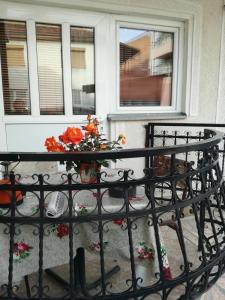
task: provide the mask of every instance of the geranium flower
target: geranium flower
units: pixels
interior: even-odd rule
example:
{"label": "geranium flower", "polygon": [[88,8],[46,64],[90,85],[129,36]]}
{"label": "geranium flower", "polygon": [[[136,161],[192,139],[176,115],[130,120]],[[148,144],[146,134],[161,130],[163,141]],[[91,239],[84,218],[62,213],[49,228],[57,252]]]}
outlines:
{"label": "geranium flower", "polygon": [[60,144],[56,141],[54,137],[49,137],[51,138],[47,138],[45,141],[45,145],[48,151],[51,152],[64,152],[65,150],[65,148]]}

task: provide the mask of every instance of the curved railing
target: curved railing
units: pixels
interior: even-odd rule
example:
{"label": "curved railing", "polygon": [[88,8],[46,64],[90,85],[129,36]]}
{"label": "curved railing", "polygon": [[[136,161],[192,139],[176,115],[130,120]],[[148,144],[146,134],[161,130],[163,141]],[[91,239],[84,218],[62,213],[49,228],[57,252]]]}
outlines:
{"label": "curved railing", "polygon": [[[0,153],[0,161],[8,161],[21,162],[20,175],[16,175],[12,172],[8,181],[0,183],[0,200],[5,194],[11,199],[9,207],[0,208],[0,248],[1,254],[0,299],[143,299],[189,299],[193,299],[208,289],[220,276],[224,270],[225,249],[224,190],[222,175],[219,163],[219,144],[224,136],[220,133],[212,130],[204,130],[204,139],[196,143],[141,149],[129,149],[109,152],[107,151],[87,153]],[[71,172],[28,175],[29,171],[25,166],[27,162],[97,161],[104,159],[120,159],[128,168],[100,170],[94,183],[81,183],[79,174]],[[54,219],[48,212],[57,213],[49,204],[58,196],[64,207]],[[136,174],[142,167],[132,171],[133,158],[139,159],[138,167],[145,160],[144,175]],[[91,286],[86,283],[86,273],[91,276],[100,275],[100,279]],[[60,277],[51,270],[54,266],[59,266]],[[87,257],[85,262],[83,249],[86,249]],[[25,277],[25,285],[20,281]]]}

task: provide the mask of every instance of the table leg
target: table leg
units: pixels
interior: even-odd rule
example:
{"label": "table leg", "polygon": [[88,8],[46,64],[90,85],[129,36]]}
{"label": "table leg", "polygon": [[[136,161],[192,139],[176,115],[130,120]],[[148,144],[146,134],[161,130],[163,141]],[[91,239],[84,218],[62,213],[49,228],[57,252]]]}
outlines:
{"label": "table leg", "polygon": [[[101,278],[98,279],[92,283],[88,284],[86,282],[85,258],[85,249],[83,248],[78,248],[77,251],[76,255],[74,259],[74,288],[77,292],[81,292],[84,296],[88,297],[90,296],[89,291],[93,289],[94,289],[101,284]],[[57,282],[65,287],[69,287],[69,283],[62,278],[60,276],[50,269],[46,269],[45,272],[50,276],[56,280]],[[108,279],[115,274],[120,271],[120,268],[117,264],[116,266],[112,268],[109,272],[105,273],[105,277],[106,281]]]}
{"label": "table leg", "polygon": [[31,297],[31,293],[30,288],[28,275],[25,275],[24,278],[26,289],[28,299],[29,298]]}

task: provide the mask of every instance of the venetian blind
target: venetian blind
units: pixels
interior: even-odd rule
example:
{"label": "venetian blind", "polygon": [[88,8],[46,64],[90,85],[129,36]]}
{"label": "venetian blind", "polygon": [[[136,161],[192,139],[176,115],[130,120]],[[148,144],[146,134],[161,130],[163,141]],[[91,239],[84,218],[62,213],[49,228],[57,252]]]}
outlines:
{"label": "venetian blind", "polygon": [[2,81],[3,90],[4,106],[5,114],[10,115],[31,114],[30,100],[29,85],[27,51],[27,39],[26,24],[27,23],[23,22],[0,20],[0,55],[1,59]]}
{"label": "venetian blind", "polygon": [[40,114],[45,115],[53,115],[64,114],[63,84],[62,65],[62,48],[61,27],[60,25],[42,24],[37,23],[36,26],[37,51],[38,69],[39,86],[40,104]]}

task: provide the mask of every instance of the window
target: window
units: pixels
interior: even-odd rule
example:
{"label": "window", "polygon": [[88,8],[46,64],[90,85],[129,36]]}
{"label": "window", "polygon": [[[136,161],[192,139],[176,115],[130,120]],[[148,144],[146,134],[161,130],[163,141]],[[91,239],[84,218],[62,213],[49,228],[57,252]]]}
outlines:
{"label": "window", "polygon": [[3,92],[4,106],[4,110],[6,115],[17,115],[21,114],[24,115],[31,114],[30,100],[29,85],[28,73],[27,52],[27,42],[26,23],[24,22],[7,21],[1,20],[0,23],[0,55],[1,59],[2,81]]}
{"label": "window", "polygon": [[[116,115],[152,113],[189,113],[197,109],[198,81],[196,77],[199,61],[199,50],[198,41],[200,28],[198,18],[190,12],[190,16],[177,17],[176,13],[171,13],[169,17],[160,10],[156,15],[150,10],[144,15],[141,11],[132,16],[126,15],[125,11],[116,14],[111,11],[105,13],[73,9],[69,10],[63,8],[38,6],[26,4],[22,5],[5,1],[0,12],[1,21],[0,34],[1,75],[0,94],[1,100],[0,111],[1,117],[8,122],[22,121],[47,124],[57,122],[66,123],[81,122],[87,113],[101,115],[105,119],[107,115]],[[6,115],[22,115],[31,115],[24,118]]]}
{"label": "window", "polygon": [[120,46],[120,107],[139,107],[172,106],[172,91],[173,69],[173,55],[174,33],[136,28],[128,28],[122,27],[119,29],[120,39],[119,38]]}
{"label": "window", "polygon": [[36,24],[37,53],[38,65],[39,94],[40,100],[40,115],[57,115],[64,114],[63,86],[62,63],[62,46],[61,27],[60,25],[40,24]]}
{"label": "window", "polygon": [[73,114],[78,115],[89,114],[95,114],[95,91],[94,60],[94,29],[92,28],[76,27],[72,26],[70,30],[71,42],[71,56],[72,88],[72,92]]}

